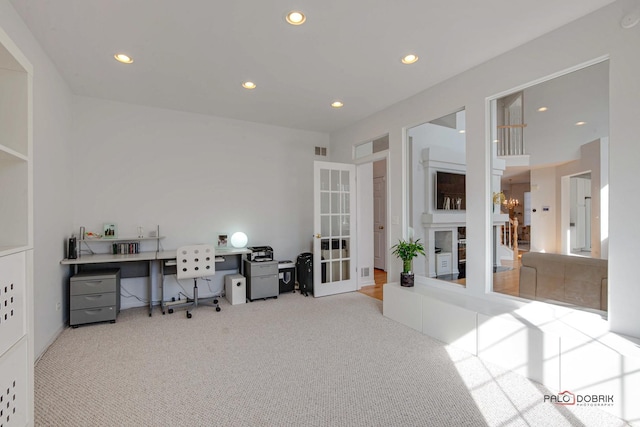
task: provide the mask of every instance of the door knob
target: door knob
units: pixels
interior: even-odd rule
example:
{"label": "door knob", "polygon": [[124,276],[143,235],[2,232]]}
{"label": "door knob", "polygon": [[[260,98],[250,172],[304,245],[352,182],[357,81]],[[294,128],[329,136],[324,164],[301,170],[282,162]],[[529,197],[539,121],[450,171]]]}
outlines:
{"label": "door knob", "polygon": [[380,230],[384,229],[384,226],[380,226],[378,227]]}
{"label": "door knob", "polygon": [[317,235],[316,233],[314,237],[319,239],[320,238],[322,237],[321,234],[318,233]]}

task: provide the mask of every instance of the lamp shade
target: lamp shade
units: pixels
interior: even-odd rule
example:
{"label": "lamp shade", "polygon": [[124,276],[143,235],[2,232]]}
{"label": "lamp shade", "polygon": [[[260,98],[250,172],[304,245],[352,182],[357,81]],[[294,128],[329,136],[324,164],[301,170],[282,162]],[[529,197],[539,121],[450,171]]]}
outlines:
{"label": "lamp shade", "polygon": [[236,248],[242,248],[246,247],[248,240],[247,236],[245,233],[241,232],[235,232],[231,237],[230,241],[232,246]]}

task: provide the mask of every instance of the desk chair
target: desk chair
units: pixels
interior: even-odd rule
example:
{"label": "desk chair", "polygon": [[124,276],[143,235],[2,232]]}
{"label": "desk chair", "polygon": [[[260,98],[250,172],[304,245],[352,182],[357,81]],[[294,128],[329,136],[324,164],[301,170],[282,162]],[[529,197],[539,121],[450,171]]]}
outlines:
{"label": "desk chair", "polygon": [[189,308],[197,308],[198,305],[209,305],[215,307],[216,311],[220,311],[221,309],[218,304],[218,297],[210,297],[202,299],[202,303],[198,298],[198,291],[197,280],[207,276],[211,276],[215,274],[215,260],[214,247],[210,245],[198,245],[184,246],[177,249],[176,254],[176,271],[177,279],[194,278],[193,299],[187,298],[186,303],[174,304],[169,311],[171,314],[175,308],[187,307],[186,316],[189,318],[193,317]]}

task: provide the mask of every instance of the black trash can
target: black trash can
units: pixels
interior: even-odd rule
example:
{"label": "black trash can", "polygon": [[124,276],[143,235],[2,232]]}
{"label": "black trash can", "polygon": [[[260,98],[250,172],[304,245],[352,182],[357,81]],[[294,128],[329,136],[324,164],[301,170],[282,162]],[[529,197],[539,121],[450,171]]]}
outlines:
{"label": "black trash can", "polygon": [[300,293],[306,296],[310,293],[313,294],[313,253],[303,253],[298,256],[296,262],[296,271],[297,279],[299,286]]}
{"label": "black trash can", "polygon": [[284,261],[278,261],[279,275],[279,293],[294,292],[295,286],[295,264],[289,260]]}

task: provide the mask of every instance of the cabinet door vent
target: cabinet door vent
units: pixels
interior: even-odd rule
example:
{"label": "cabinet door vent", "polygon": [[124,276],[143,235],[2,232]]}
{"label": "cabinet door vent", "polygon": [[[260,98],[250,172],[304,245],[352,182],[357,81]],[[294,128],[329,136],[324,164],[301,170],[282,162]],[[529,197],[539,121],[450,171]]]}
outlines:
{"label": "cabinet door vent", "polygon": [[315,149],[315,155],[317,156],[321,156],[326,157],[327,155],[327,149],[326,147],[322,147],[316,146]]}
{"label": "cabinet door vent", "polygon": [[4,393],[4,387],[0,392],[0,427],[9,426],[15,425],[11,422],[12,420],[12,415],[15,420],[16,408],[16,381],[12,380],[6,389],[6,393]]}
{"label": "cabinet door vent", "polygon": [[15,300],[15,292],[14,285],[12,282],[10,285],[0,286],[0,324],[7,322],[14,316]]}
{"label": "cabinet door vent", "polygon": [[26,268],[25,264],[26,260],[25,253],[21,252],[0,258],[0,357],[24,336],[26,332],[25,325],[25,306]]}
{"label": "cabinet door vent", "polygon": [[368,277],[370,275],[369,271],[369,267],[363,267],[361,270],[361,277]]}

